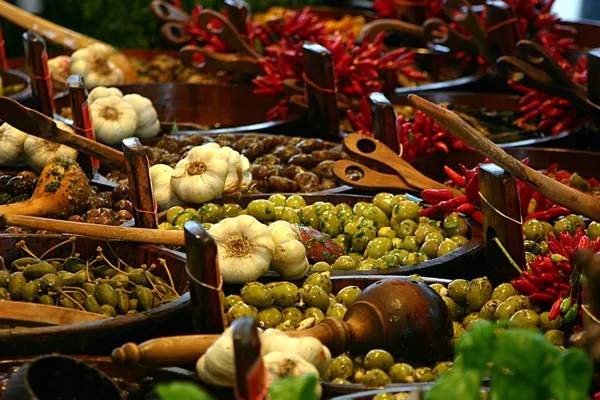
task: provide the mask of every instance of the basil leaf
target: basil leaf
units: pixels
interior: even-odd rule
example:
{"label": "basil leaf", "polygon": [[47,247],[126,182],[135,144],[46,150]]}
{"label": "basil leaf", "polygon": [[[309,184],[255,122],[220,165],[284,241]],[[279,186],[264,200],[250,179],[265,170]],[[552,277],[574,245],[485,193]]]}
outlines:
{"label": "basil leaf", "polygon": [[562,352],[557,358],[553,368],[547,378],[547,386],[549,390],[549,397],[558,400],[585,400],[589,398],[588,394],[592,380],[593,372],[593,364],[589,357],[583,350],[574,348]]}
{"label": "basil leaf", "polygon": [[460,221],[456,220],[455,221],[447,223],[446,223],[444,227],[448,229],[456,228],[459,224],[459,222]]}
{"label": "basil leaf", "polygon": [[154,389],[160,400],[215,400],[210,394],[195,384],[190,382],[177,382],[158,384]]}
{"label": "basil leaf", "polygon": [[482,380],[482,372],[471,369],[465,369],[455,364],[452,369],[445,373],[437,380],[435,384],[424,396],[424,400],[479,400]]}
{"label": "basil leaf", "polygon": [[472,368],[484,372],[487,368],[487,362],[491,359],[494,348],[494,333],[497,326],[487,321],[483,320],[475,323],[472,330],[462,335],[455,347],[456,354],[460,354],[463,358],[463,362],[466,368]]}
{"label": "basil leaf", "polygon": [[317,400],[316,389],[318,382],[318,377],[313,374],[306,374],[299,377],[290,377],[279,380],[272,383],[268,390],[269,396],[272,399],[285,400]]}
{"label": "basil leaf", "polygon": [[548,400],[543,387],[541,393],[539,383],[533,382],[517,374],[509,373],[498,368],[494,368],[491,383],[492,398],[496,400],[511,400],[516,399],[539,400]]}

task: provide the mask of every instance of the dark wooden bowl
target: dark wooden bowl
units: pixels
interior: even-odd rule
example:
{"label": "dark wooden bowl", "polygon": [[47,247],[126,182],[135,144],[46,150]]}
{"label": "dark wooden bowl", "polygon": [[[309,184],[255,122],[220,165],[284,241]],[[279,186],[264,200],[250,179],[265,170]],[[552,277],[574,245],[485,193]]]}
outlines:
{"label": "dark wooden bowl", "polygon": [[600,47],[600,21],[584,19],[573,20],[565,21],[567,25],[574,27],[577,31],[575,35],[576,43],[578,46],[584,49],[591,49]]}
{"label": "dark wooden bowl", "polygon": [[[378,270],[359,271],[353,270],[344,271],[340,270],[332,270],[330,276],[357,277],[384,275],[393,275],[404,276],[415,274],[444,278],[461,278],[470,279],[478,276],[478,268],[483,261],[483,239],[481,226],[476,223],[472,223],[469,242],[450,253],[418,264]],[[353,205],[360,201],[371,201],[372,197],[362,195],[340,194],[302,194],[308,205],[319,201],[337,204],[344,202]],[[236,203],[245,208],[250,201],[257,199],[267,199],[270,194],[258,194],[241,197]],[[264,275],[266,280],[276,280],[281,279],[277,273],[270,271]],[[227,199],[218,199],[213,202],[222,204],[228,202]],[[158,216],[164,221],[165,211]],[[133,225],[129,221],[126,225]]]}
{"label": "dark wooden bowl", "polygon": [[[131,315],[87,323],[45,327],[6,329],[0,329],[0,358],[36,355],[57,351],[66,354],[109,354],[113,348],[120,345],[126,340],[140,342],[154,337],[189,333],[193,332],[189,303],[189,293],[173,302],[144,312]],[[181,293],[187,292],[188,280],[185,268],[185,256],[161,247],[152,245],[142,245],[125,242],[111,241],[110,245],[122,260],[131,265],[151,264],[156,262],[158,258],[164,258],[169,266],[177,290]],[[27,255],[21,250],[15,249],[15,244],[23,239],[34,253],[40,254],[55,245],[67,239],[68,235],[2,235],[1,245],[3,258],[8,262]],[[96,239],[78,237],[76,250],[85,259],[97,256],[96,247],[101,246],[106,250],[109,242]],[[70,256],[71,246],[62,246],[53,253],[57,258]],[[169,279],[158,268],[156,274],[162,278]],[[105,252],[108,258],[112,257],[110,250]]]}
{"label": "dark wooden bowl", "polygon": [[[177,123],[180,129],[192,130],[209,133],[228,133],[272,130],[280,130],[296,120],[295,116],[285,121],[265,121],[268,110],[275,106],[281,98],[274,96],[258,96],[253,94],[254,86],[250,84],[206,84],[172,83],[158,84],[136,83],[116,86],[125,94],[137,93],[150,99],[156,109],[163,128],[168,133],[173,124]],[[70,107],[68,95],[64,93],[55,97],[57,112],[63,107]],[[72,126],[72,121],[57,114],[56,118]]]}
{"label": "dark wooden bowl", "polygon": [[7,96],[8,97],[22,103],[29,99],[31,95],[31,86],[29,77],[25,74],[16,70],[11,69],[4,71],[0,72],[0,75],[2,79],[2,84],[4,87],[12,85],[21,84],[25,84],[25,88],[20,91]]}

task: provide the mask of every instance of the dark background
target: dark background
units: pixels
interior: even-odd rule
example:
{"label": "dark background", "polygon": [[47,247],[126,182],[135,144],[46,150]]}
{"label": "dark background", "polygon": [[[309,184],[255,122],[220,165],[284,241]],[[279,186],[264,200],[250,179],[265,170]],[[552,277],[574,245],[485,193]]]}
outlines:
{"label": "dark background", "polygon": [[[120,48],[168,48],[171,46],[161,38],[159,31],[161,24],[152,13],[148,6],[152,0],[44,0],[44,9],[40,16],[60,25],[110,44]],[[23,56],[22,36],[23,30],[9,21],[3,21],[0,17],[0,21],[5,38],[8,58]],[[333,0],[246,0],[254,10],[265,9],[274,5],[291,6],[303,4],[332,4]],[[588,19],[600,19],[600,0],[584,0],[581,15]],[[194,4],[200,3],[209,7],[220,9],[223,0],[182,0],[184,10],[190,12]],[[49,52],[57,48],[48,43]],[[15,4],[15,0],[8,1]]]}

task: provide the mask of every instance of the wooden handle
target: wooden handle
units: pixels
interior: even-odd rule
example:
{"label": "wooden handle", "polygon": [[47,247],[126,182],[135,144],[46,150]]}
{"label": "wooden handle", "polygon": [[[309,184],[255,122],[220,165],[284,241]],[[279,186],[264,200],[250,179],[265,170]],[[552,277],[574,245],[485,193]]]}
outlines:
{"label": "wooden handle", "polygon": [[500,56],[514,56],[516,53],[516,44],[520,39],[517,22],[513,8],[503,1],[486,1],[486,8],[487,44],[490,54],[490,61],[493,62]]}
{"label": "wooden handle", "polygon": [[396,173],[406,181],[408,185],[418,189],[444,189],[451,190],[454,196],[459,197],[464,195],[460,190],[446,186],[424,175],[418,171],[384,144],[368,136],[361,134],[355,133],[347,136],[343,142],[344,151],[353,157],[367,164],[372,164],[389,172]]}
{"label": "wooden handle", "polygon": [[236,29],[240,35],[247,37],[249,30],[250,7],[247,3],[241,0],[225,0],[224,8],[228,19]]}
{"label": "wooden handle", "polygon": [[50,74],[47,63],[48,58],[44,39],[36,33],[29,31],[23,34],[23,40],[28,73],[32,83],[32,91],[34,107],[43,114],[49,117],[53,117],[55,112],[55,107],[53,89]]}
{"label": "wooden handle", "polygon": [[424,31],[422,26],[394,19],[380,19],[368,23],[364,25],[359,34],[357,41],[361,42],[364,40],[371,40],[381,32],[396,32],[418,38],[424,38]]}
{"label": "wooden handle", "polygon": [[425,113],[450,132],[501,167],[526,183],[532,186],[547,198],[558,204],[568,208],[574,212],[585,216],[595,221],[600,221],[600,201],[579,191],[562,184],[526,166],[500,148],[478,131],[454,113],[411,93],[408,97],[411,104]]}
{"label": "wooden handle", "polygon": [[6,55],[5,42],[2,31],[1,23],[0,25],[0,72],[2,72],[8,70],[8,63]]}
{"label": "wooden handle", "polygon": [[234,350],[234,355],[236,375],[235,380],[235,393],[242,399],[250,399],[257,398],[257,394],[266,392],[267,381],[266,380],[266,372],[262,362],[261,349],[261,344],[255,320],[251,317],[242,317],[234,321],[231,325]]}
{"label": "wooden handle", "polygon": [[0,309],[0,324],[5,325],[23,326],[30,327],[49,325],[59,325],[92,322],[109,318],[103,315],[62,307],[33,303],[14,301],[1,302]]}
{"label": "wooden handle", "polygon": [[369,96],[369,100],[373,124],[373,137],[386,145],[397,154],[399,154],[400,148],[396,127],[396,113],[392,104],[382,93],[371,93]]}
{"label": "wooden handle", "polygon": [[144,149],[141,143],[137,137],[122,139],[122,146],[125,158],[125,164],[129,185],[131,198],[134,210],[135,223],[138,228],[156,229],[158,227],[157,216],[157,205],[154,198],[152,184],[149,169],[149,162]]}
{"label": "wooden handle", "polygon": [[12,99],[4,97],[0,97],[0,118],[14,127],[31,135],[66,145],[88,155],[96,158],[102,162],[124,167],[125,163],[123,153],[110,147],[95,141],[68,131],[60,129],[56,124],[53,119],[39,112],[24,106]]}
{"label": "wooden handle", "polygon": [[[56,220],[45,218],[28,216],[7,214],[0,214],[0,226],[16,226],[34,229],[40,229],[106,239],[124,240],[128,241],[144,243],[168,245],[181,246],[185,245],[183,232],[172,230],[163,230],[100,225],[95,224]],[[0,206],[0,212],[3,212],[5,206]]]}
{"label": "wooden handle", "polygon": [[[587,74],[588,78],[587,87],[587,93],[589,101],[597,105],[600,105],[600,50],[599,48],[588,51]],[[590,114],[592,125],[596,131],[600,129],[600,110],[596,107],[590,107]]]}
{"label": "wooden handle", "polygon": [[192,302],[194,328],[199,333],[222,333],[226,325],[222,297],[222,281],[217,260],[217,248],[213,239],[200,222],[187,222],[184,226],[186,252],[187,256],[186,271],[190,280],[190,295]]}
{"label": "wooden handle", "polygon": [[[366,167],[359,163],[349,160],[337,160],[334,165],[333,171],[337,179],[345,184],[359,189],[370,190],[409,191],[418,191],[396,175],[381,173]],[[347,174],[354,172],[363,177],[357,180],[351,179]]]}

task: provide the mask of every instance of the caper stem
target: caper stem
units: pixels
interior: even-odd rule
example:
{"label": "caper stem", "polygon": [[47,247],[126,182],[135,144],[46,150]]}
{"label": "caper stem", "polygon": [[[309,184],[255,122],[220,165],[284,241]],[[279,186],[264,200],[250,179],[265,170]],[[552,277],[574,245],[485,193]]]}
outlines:
{"label": "caper stem", "polygon": [[65,290],[65,289],[71,291],[79,291],[80,293],[85,295],[86,296],[90,294],[81,288],[74,286],[63,286],[62,289]]}
{"label": "caper stem", "polygon": [[24,240],[20,240],[15,246],[17,249],[21,249],[31,256],[31,257],[36,259],[41,262],[42,260],[35,255],[27,246]]}
{"label": "caper stem", "polygon": [[144,270],[144,271],[146,278],[149,282],[153,288],[154,291],[156,291],[157,295],[162,298],[166,298],[166,296],[161,293],[156,287],[150,276],[151,274],[146,270]]}
{"label": "caper stem", "polygon": [[174,282],[171,275],[170,270],[167,264],[165,259],[161,258],[159,258],[158,261],[160,265],[164,268],[167,274],[169,281],[171,290],[172,289],[179,297],[179,294],[175,288]]}
{"label": "caper stem", "polygon": [[71,236],[66,240],[57,244],[49,249],[40,256],[40,259],[44,259],[46,255],[47,255],[56,249],[66,244],[71,243],[72,245],[72,249],[71,254],[75,253],[74,252],[76,238],[75,236]]}
{"label": "caper stem", "polygon": [[114,255],[118,262],[118,266],[120,270],[120,264],[126,265],[124,266],[130,268],[133,268],[129,265],[119,257],[115,250],[114,250],[110,244],[111,243],[107,241],[107,245],[112,254]]}
{"label": "caper stem", "polygon": [[72,297],[67,293],[61,289],[56,290],[62,295],[63,295],[76,304],[78,308],[80,308],[82,311],[87,312],[87,311],[77,300]]}
{"label": "caper stem", "polygon": [[99,252],[100,256],[108,265],[110,267],[115,270],[119,273],[123,274],[128,275],[128,274],[116,267],[104,256],[103,252],[101,247],[98,247],[97,250]]}

